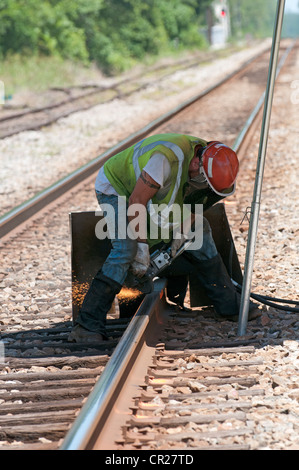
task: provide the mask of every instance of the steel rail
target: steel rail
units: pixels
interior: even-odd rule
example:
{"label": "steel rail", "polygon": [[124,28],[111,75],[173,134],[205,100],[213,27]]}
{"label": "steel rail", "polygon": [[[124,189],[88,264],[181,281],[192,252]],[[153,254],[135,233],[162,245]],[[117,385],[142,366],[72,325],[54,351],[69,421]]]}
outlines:
{"label": "steel rail", "polygon": [[105,368],[89,397],[83,406],[78,416],[59,449],[64,450],[81,450],[88,449],[92,444],[94,434],[104,423],[107,415],[113,407],[117,394],[127,374],[137,357],[144,337],[144,334],[155,312],[155,308],[160,301],[160,294],[166,285],[166,280],[160,279],[154,281],[154,291],[146,296],[126,330],[109,361],[109,366]]}
{"label": "steel rail", "polygon": [[[143,80],[149,75],[153,75],[153,73],[166,72],[162,77],[162,80],[176,71],[180,71],[195,67],[201,64],[203,61],[195,60],[197,58],[193,57],[194,58],[180,60],[174,64],[156,66],[143,73],[139,73],[132,77],[124,78],[114,82],[111,86],[102,86],[96,83],[88,85],[76,86],[72,86],[68,88],[59,87],[49,88],[53,91],[60,91],[68,94],[71,90],[80,89],[92,88],[92,90],[77,96],[71,96],[68,98],[46,106],[27,109],[23,111],[0,117],[0,123],[24,117],[24,116],[54,109],[64,105],[72,103],[97,94],[104,93],[111,90],[117,91],[119,87],[129,84],[129,85],[136,80]],[[145,83],[133,91],[140,91],[144,86],[148,86],[149,83]],[[131,92],[124,94],[119,91],[118,98],[126,96]],[[69,114],[65,114],[60,117],[64,117]],[[158,82],[161,78],[153,81]],[[11,134],[4,137],[7,137],[15,134]],[[261,51],[260,55],[266,51]],[[204,60],[205,63],[209,58]]]}
{"label": "steel rail", "polygon": [[[116,98],[120,98],[130,95],[133,92],[141,91],[145,87],[149,85],[149,82],[143,84],[132,91],[123,93],[118,89],[124,85],[129,84],[129,85],[136,80],[141,80],[154,73],[167,71],[164,75],[150,83],[156,83],[177,71],[181,71],[195,67],[201,64],[203,62],[197,60],[194,62],[195,58],[181,60],[172,65],[161,65],[149,70],[144,73],[140,73],[132,77],[121,79],[110,86],[103,86],[95,84],[84,86],[74,86],[66,89],[60,88],[50,88],[50,90],[56,90],[66,92],[66,90],[76,89],[93,88],[92,90],[77,96],[70,97],[59,102],[42,107],[34,108],[0,117],[0,123],[18,119],[31,114],[35,114],[54,109],[77,101],[84,100],[85,98],[112,90],[118,93],[117,94]],[[56,118],[56,117],[46,123],[18,131],[14,131],[1,137],[0,138],[5,138],[30,129],[37,129],[43,126],[51,124],[61,117],[65,117],[76,111],[70,111]],[[254,60],[269,50],[268,46],[267,48],[248,61]],[[86,107],[78,108],[77,111],[85,110],[95,105],[91,104]],[[115,97],[109,99],[105,102],[115,99]]]}
{"label": "steel rail", "polygon": [[[194,67],[200,65],[202,61],[196,60],[194,63],[195,58],[186,59],[179,61],[175,64],[157,66],[147,72],[138,74],[132,77],[121,79],[110,86],[102,86],[97,84],[93,84],[82,86],[72,86],[68,88],[58,87],[49,88],[52,91],[60,91],[68,94],[71,90],[80,89],[93,88],[89,91],[80,95],[70,97],[61,101],[41,107],[27,109],[23,111],[0,117],[0,123],[20,118],[32,114],[40,113],[41,112],[54,109],[59,107],[85,98],[89,98],[90,96],[111,90],[117,90],[117,88],[130,83],[134,80],[144,79],[148,75],[165,70],[167,74],[163,75],[163,79],[173,73],[173,69],[170,73],[166,70],[174,68],[179,71]],[[140,91],[140,88],[139,88],[133,91]],[[176,66],[181,67],[176,69]],[[146,87],[149,84],[145,84]]]}
{"label": "steel rail", "polygon": [[85,180],[98,170],[112,156],[137,142],[161,125],[166,122],[179,113],[221,86],[243,71],[247,67],[265,52],[265,51],[246,61],[236,70],[232,72],[211,86],[154,120],[138,131],[132,134],[89,162],[35,195],[31,198],[0,217],[0,240],[25,222],[29,218],[34,216],[48,205],[66,193],[71,189]]}
{"label": "steel rail", "polygon": [[[82,450],[87,449],[92,440],[95,440],[93,433],[99,430],[104,423],[105,418],[112,409],[124,378],[124,374],[137,356],[141,346],[139,341],[143,338],[146,329],[153,315],[154,307],[160,299],[160,294],[166,285],[166,281],[160,278],[155,284],[155,288],[154,292],[146,296],[132,320],[115,350],[102,375],[99,379],[86,403],[82,408],[77,418],[63,442],[60,448],[62,450]],[[240,151],[247,135],[259,115],[263,104],[264,93],[247,120],[242,130],[235,141],[234,145],[234,149]],[[280,61],[278,73],[283,66],[289,54],[294,47],[295,41],[287,50]]]}
{"label": "steel rail", "polygon": [[[266,93],[266,89],[262,94],[255,107],[253,110],[235,141],[232,147],[237,154],[243,144],[247,134],[257,118],[263,107]],[[294,40],[290,46],[286,50],[281,58],[277,68],[276,77],[277,78],[288,57],[290,53],[294,48],[298,40]]]}

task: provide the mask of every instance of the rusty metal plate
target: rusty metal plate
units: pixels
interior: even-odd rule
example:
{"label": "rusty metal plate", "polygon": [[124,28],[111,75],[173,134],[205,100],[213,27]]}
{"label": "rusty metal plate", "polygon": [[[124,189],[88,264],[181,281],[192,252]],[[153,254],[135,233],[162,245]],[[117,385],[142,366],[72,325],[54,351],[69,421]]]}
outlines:
{"label": "rusty metal plate", "polygon": [[[214,241],[218,251],[221,256],[229,274],[234,280],[240,284],[242,284],[243,277],[231,232],[227,217],[224,204],[222,203],[218,203],[203,213],[209,222],[211,227]],[[189,280],[190,292],[190,301],[191,307],[208,306],[211,304],[202,287],[198,285],[194,278],[190,276]]]}
{"label": "rusty metal plate", "polygon": [[[94,276],[102,266],[110,252],[112,246],[110,242],[107,238],[101,240],[97,238],[95,232],[97,223],[103,220],[103,216],[93,211],[79,212],[70,213],[71,251],[72,294],[72,317],[74,322],[78,314],[86,293]],[[134,315],[145,295],[126,289],[122,289],[118,296],[119,317],[124,318]],[[102,228],[106,231],[106,223]]]}
{"label": "rusty metal plate", "polygon": [[93,278],[103,264],[111,249],[111,244],[108,239],[100,240],[95,236],[95,230],[97,223],[104,217],[91,211],[89,212],[75,212],[70,214],[71,250],[72,289],[72,299],[73,321],[77,316],[85,295]]}

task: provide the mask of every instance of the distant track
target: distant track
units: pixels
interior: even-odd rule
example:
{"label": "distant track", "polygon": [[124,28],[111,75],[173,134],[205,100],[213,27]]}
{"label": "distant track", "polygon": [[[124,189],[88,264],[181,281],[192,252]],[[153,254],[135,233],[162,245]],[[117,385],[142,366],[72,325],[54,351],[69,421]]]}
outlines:
{"label": "distant track", "polygon": [[[267,61],[267,57],[268,53],[263,52],[256,57],[248,61],[236,71],[231,73],[211,87],[210,87],[191,99],[183,103],[176,108],[150,123],[145,127],[134,134],[132,134],[118,144],[85,165],[36,195],[19,206],[13,209],[0,218],[0,239],[3,238],[20,225],[26,222],[29,217],[31,217],[63,195],[77,184],[79,184],[88,178],[94,173],[113,155],[136,142],[151,132],[164,125],[164,128],[175,116],[179,116],[182,111],[187,110],[218,90],[224,85],[243,77],[248,73],[250,80],[266,81]],[[261,74],[260,67],[264,69],[264,75]],[[257,74],[255,79],[255,69],[257,66]],[[164,131],[162,132],[172,132],[172,129]],[[265,64],[258,67],[257,64]],[[188,133],[186,130],[182,133]],[[246,135],[246,130],[243,129]]]}
{"label": "distant track", "polygon": [[[127,328],[127,320],[119,320],[117,315],[109,320],[110,341],[93,349],[88,345],[78,345],[66,342],[72,324],[64,318],[70,314],[68,304],[69,272],[67,264],[70,259],[65,255],[68,245],[68,223],[67,216],[73,200],[80,195],[81,205],[87,207],[90,200],[90,181],[94,179],[94,174],[107,158],[155,130],[170,131],[179,115],[180,127],[176,124],[177,132],[183,131],[193,123],[203,99],[216,100],[218,113],[221,93],[226,94],[228,85],[236,87],[233,76],[213,89],[183,104],[171,113],[163,116],[86,166],[24,205],[1,219],[1,227],[3,263],[0,274],[9,287],[9,273],[18,276],[26,266],[26,275],[34,274],[33,280],[28,279],[26,288],[22,285],[18,297],[13,290],[3,301],[3,311],[9,307],[9,316],[1,317],[1,340],[5,347],[5,359],[0,376],[0,399],[4,400],[0,405],[0,449],[25,448],[69,448],[94,445],[99,440],[95,430],[106,427],[107,399],[111,410],[116,398],[121,396],[121,387],[125,380],[123,373],[135,363],[146,338],[155,351],[157,343],[164,342],[158,348],[157,366],[148,373],[148,383],[144,383],[141,374],[137,383],[144,391],[134,410],[135,416],[131,418],[126,417],[124,432],[120,435],[118,430],[111,445],[125,448],[140,448],[160,439],[160,429],[144,433],[139,418],[150,399],[150,388],[159,393],[157,382],[151,381],[162,379],[161,362],[166,361],[171,370],[166,380],[173,380],[172,353],[166,354],[176,341],[184,340],[195,331],[197,319],[189,331],[185,322],[168,316],[166,322],[174,320],[170,327],[165,323],[165,335],[148,330],[147,326],[153,319],[157,326],[155,314],[162,308],[161,299],[164,285],[162,281],[153,295],[146,297],[136,315]],[[256,366],[253,345],[247,344],[251,349],[235,351],[235,362],[244,359],[243,354],[253,355],[241,369],[237,363],[222,367],[237,367],[230,377],[246,387],[254,383],[256,389],[260,372],[251,369]],[[261,104],[259,99],[260,106],[247,112],[244,121],[236,115],[239,125],[232,137],[234,145],[242,155],[247,144],[245,139],[258,118]],[[204,348],[239,348],[245,344],[233,341],[222,344],[205,344]],[[91,412],[92,420],[86,427],[85,414],[96,403],[99,417]],[[254,67],[237,75],[254,80]],[[244,421],[246,415],[242,409],[233,419]],[[218,370],[218,379],[224,378],[224,387],[230,380]],[[23,298],[23,291],[30,290],[33,283],[30,299]],[[143,420],[150,426],[155,424],[150,416]],[[202,349],[202,345],[192,342],[192,349]],[[74,423],[66,440],[61,444],[72,423]],[[212,360],[214,354],[220,354],[211,350],[208,354]],[[110,387],[103,394],[103,382]],[[185,376],[184,380],[192,381],[195,377]],[[83,405],[94,386],[91,398]],[[250,404],[242,403],[242,408],[247,409]],[[265,59],[262,68],[267,70],[267,63]],[[126,352],[128,363],[122,362]],[[225,410],[220,419],[231,412]],[[187,347],[182,344],[185,358]],[[196,351],[195,355],[202,355],[204,351]],[[106,398],[102,403],[98,393]],[[46,328],[43,322],[49,322],[50,326]],[[206,321],[215,322],[207,316]],[[124,400],[128,405],[128,394]],[[244,435],[251,430],[245,428]],[[76,414],[82,409],[77,419]],[[144,366],[149,365],[142,360]]]}
{"label": "distant track", "polygon": [[[176,71],[189,69],[200,65],[203,59],[191,58],[179,61],[175,64],[164,65],[153,67],[149,71],[138,74],[133,77],[117,80],[110,86],[103,86],[96,84],[83,85],[78,87],[62,88],[54,88],[49,91],[64,93],[67,97],[62,99],[58,99],[44,106],[35,108],[30,108],[19,111],[10,112],[6,109],[0,113],[0,139],[25,131],[32,130],[37,130],[43,127],[51,125],[59,119],[68,116],[73,113],[89,109],[99,104],[106,103],[115,99],[122,99],[149,86],[162,80]],[[259,54],[251,60],[256,60],[260,54]],[[209,55],[203,61],[209,60]]]}
{"label": "distant track", "polygon": [[[254,410],[253,397],[266,394],[258,382],[263,376],[262,361],[256,360],[254,346],[258,341],[237,340],[200,345],[191,339],[200,328],[203,313],[198,317],[194,314],[174,313],[161,302],[166,282],[162,279],[157,281],[155,291],[146,297],[129,326],[74,424],[60,447],[65,450],[86,450],[90,449],[147,450],[159,449],[168,450],[251,450],[245,438],[253,433],[253,429],[245,424],[248,419],[246,410]],[[234,145],[243,155],[262,108],[263,95],[247,120]],[[215,423],[227,422],[231,424],[228,430],[215,431]],[[230,397],[227,393],[227,385],[242,389]],[[188,426],[190,422],[202,427],[200,431],[189,430]],[[282,68],[292,48],[281,59],[278,71]],[[129,397],[131,401],[131,418],[127,417]],[[234,436],[238,437],[237,441],[244,439],[244,443],[231,443]],[[212,363],[206,362],[201,357],[209,357]],[[165,391],[164,387],[170,386],[171,392]],[[185,360],[184,367],[180,372],[180,367]],[[208,429],[213,422],[212,430]]]}

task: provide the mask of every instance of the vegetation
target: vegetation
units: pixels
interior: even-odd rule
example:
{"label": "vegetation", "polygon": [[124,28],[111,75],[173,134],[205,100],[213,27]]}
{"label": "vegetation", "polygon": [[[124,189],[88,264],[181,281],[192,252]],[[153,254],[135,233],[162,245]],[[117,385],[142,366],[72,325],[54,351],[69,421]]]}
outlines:
{"label": "vegetation", "polygon": [[181,48],[198,48],[203,47],[205,40],[199,32],[199,28],[204,6],[213,0],[204,0],[199,8],[197,0],[49,0],[0,0],[0,55],[4,58],[15,53],[26,55],[55,55],[67,59],[76,60],[86,64],[94,61],[106,72],[112,73],[121,71],[150,54],[156,55],[162,51]]}
{"label": "vegetation", "polygon": [[282,34],[283,37],[288,37],[295,38],[299,36],[299,14],[291,13],[286,13],[284,19]]}
{"label": "vegetation", "polygon": [[[5,90],[8,95],[23,88],[40,90],[53,86],[69,85],[96,78],[98,69],[107,74],[115,74],[130,68],[137,63],[147,61],[154,57],[207,47],[210,28],[218,20],[212,13],[212,0],[0,0],[0,80],[5,83]],[[272,0],[227,0],[230,14],[232,37],[238,39],[249,35],[253,37],[272,36],[276,3]],[[286,15],[284,35],[298,35],[298,15]]]}
{"label": "vegetation", "polygon": [[[252,0],[251,2],[247,0],[228,0],[230,12],[231,26],[232,36],[235,38],[241,37],[245,35],[249,35],[256,38],[268,37],[272,37],[277,2],[272,0]],[[285,12],[284,16],[284,20],[282,33],[282,37],[299,37],[299,14]]]}
{"label": "vegetation", "polygon": [[[195,48],[203,48],[206,44],[206,40],[202,33],[206,24],[207,9],[211,7],[214,0],[59,0],[0,0],[0,58],[5,59],[16,54],[23,57],[44,56],[58,57],[75,61],[88,65],[92,62],[96,63],[105,73],[112,73],[122,71],[148,56]],[[271,0],[228,0],[230,10],[233,35],[240,32],[261,36],[271,33],[275,3]]]}
{"label": "vegetation", "polygon": [[229,9],[230,11],[231,27],[232,37],[241,37],[245,35],[249,35],[255,38],[270,37],[272,36],[276,9],[276,2],[272,0],[254,0],[250,1],[246,0],[228,0]]}

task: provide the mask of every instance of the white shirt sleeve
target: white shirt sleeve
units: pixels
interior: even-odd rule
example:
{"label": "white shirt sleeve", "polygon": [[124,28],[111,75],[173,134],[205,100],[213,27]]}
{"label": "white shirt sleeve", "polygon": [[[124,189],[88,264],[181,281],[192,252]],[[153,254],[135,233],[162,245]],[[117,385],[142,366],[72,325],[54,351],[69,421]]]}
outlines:
{"label": "white shirt sleeve", "polygon": [[114,195],[118,196],[118,194],[107,178],[104,172],[104,166],[102,166],[98,173],[95,184],[95,190],[107,195]]}
{"label": "white shirt sleeve", "polygon": [[171,173],[171,167],[169,162],[167,158],[162,153],[158,153],[158,152],[153,154],[148,162],[143,169],[151,178],[159,184],[162,188],[166,186],[170,179]]}
{"label": "white shirt sleeve", "polygon": [[[143,169],[151,176],[153,180],[157,182],[161,187],[161,189],[165,188],[166,190],[169,185],[171,174],[171,169],[170,164],[167,158],[161,153],[156,152],[158,153],[154,153],[148,162]],[[96,190],[108,195],[118,195],[117,191],[113,187],[107,178],[104,172],[104,167],[102,167],[98,173],[95,184],[95,188]]]}

